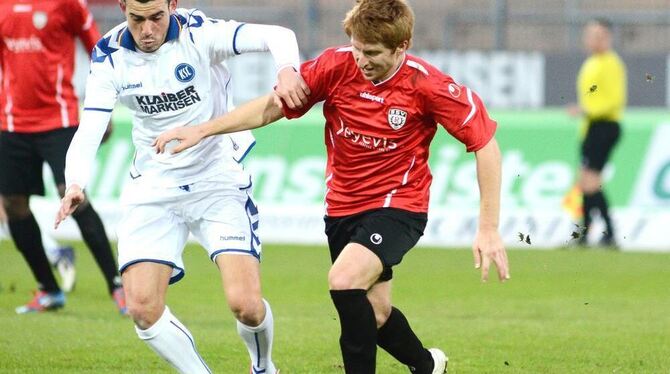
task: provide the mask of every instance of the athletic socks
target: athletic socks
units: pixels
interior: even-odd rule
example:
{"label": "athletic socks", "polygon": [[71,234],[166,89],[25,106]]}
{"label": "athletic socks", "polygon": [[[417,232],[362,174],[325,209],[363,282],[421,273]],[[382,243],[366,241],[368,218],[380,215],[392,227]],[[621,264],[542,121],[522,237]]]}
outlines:
{"label": "athletic socks", "polygon": [[366,291],[362,289],[353,289],[349,290],[331,290],[330,294],[339,316],[341,327],[340,345],[342,353],[345,372],[351,374],[374,374],[376,365],[377,328],[373,309],[366,295]]}
{"label": "athletic socks", "polygon": [[276,370],[271,357],[273,338],[273,315],[269,304],[266,300],[262,300],[265,306],[265,318],[258,326],[254,327],[249,326],[237,321],[237,331],[247,347],[251,360],[251,374],[275,374]]}
{"label": "athletic socks", "polygon": [[169,308],[166,306],[162,315],[157,322],[146,330],[142,330],[135,326],[136,331],[139,337],[143,340],[161,357],[169,363],[181,373],[194,374],[206,373],[211,374],[210,370],[198,352],[195,345],[193,337],[189,331],[175,316],[171,314]]}
{"label": "athletic socks", "polygon": [[121,284],[115,260],[113,256],[111,246],[109,242],[102,222],[99,216],[89,202],[79,210],[72,215],[76,222],[80,230],[83,239],[93,255],[107,283],[108,290],[110,294]]}
{"label": "athletic socks", "polygon": [[584,194],[583,199],[583,203],[584,225],[585,229],[584,236],[586,236],[591,225],[592,221],[591,214],[595,208],[599,211],[602,218],[605,223],[606,229],[604,236],[611,239],[613,236],[614,230],[609,213],[609,209],[607,200],[602,190],[591,194]]}
{"label": "athletic socks", "polygon": [[45,253],[50,264],[54,265],[58,258],[58,251],[60,247],[57,241],[50,235],[46,231],[40,229],[41,233],[41,238]]}
{"label": "athletic socks", "polygon": [[390,315],[386,322],[377,332],[377,344],[400,362],[407,365],[412,373],[432,373],[434,363],[430,352],[424,348],[421,342],[412,330],[406,318],[401,311],[393,307]]}
{"label": "athletic socks", "polygon": [[16,220],[9,220],[8,225],[11,236],[16,246],[21,253],[28,264],[35,278],[39,284],[38,288],[48,293],[61,291],[53,274],[46,256],[41,239],[40,229],[33,215],[31,214],[24,218]]}

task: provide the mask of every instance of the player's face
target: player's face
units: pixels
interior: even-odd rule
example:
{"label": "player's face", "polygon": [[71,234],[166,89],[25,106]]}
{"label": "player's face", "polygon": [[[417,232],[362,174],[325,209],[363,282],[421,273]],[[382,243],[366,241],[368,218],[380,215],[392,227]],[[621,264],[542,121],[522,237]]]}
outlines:
{"label": "player's face", "polygon": [[169,26],[170,16],[176,8],[176,0],[170,0],[169,4],[166,0],[154,0],[144,3],[134,0],[127,0],[125,6],[125,12],[129,29],[138,48],[144,52],[154,52],[164,43]]}
{"label": "player's face", "polygon": [[607,28],[595,22],[591,22],[585,26],[583,34],[583,43],[586,49],[590,53],[600,53],[604,52],[609,49],[610,41],[610,34]]}
{"label": "player's face", "polygon": [[361,42],[352,37],[351,42],[353,49],[353,56],[357,64],[365,79],[375,82],[384,80],[388,78],[395,72],[402,62],[404,58],[404,54],[407,48],[407,42],[403,42],[399,47],[392,49],[386,47],[380,43],[367,43]]}

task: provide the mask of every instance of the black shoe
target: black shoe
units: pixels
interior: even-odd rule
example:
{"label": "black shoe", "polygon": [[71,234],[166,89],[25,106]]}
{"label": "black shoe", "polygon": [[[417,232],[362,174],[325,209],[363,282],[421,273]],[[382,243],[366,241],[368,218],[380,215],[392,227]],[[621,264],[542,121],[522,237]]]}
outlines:
{"label": "black shoe", "polygon": [[616,241],[613,236],[609,235],[605,235],[600,239],[598,243],[599,247],[610,250],[619,250],[619,247]]}

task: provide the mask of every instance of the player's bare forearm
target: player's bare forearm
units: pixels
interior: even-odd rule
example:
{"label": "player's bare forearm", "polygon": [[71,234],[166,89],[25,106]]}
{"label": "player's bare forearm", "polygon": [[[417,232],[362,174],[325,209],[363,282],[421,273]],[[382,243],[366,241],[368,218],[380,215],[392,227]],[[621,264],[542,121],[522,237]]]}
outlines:
{"label": "player's bare forearm", "polygon": [[510,280],[509,264],[503,242],[498,230],[500,207],[501,169],[501,157],[499,147],[494,137],[486,146],[476,152],[478,182],[480,191],[480,211],[479,228],[473,244],[473,254],[475,262],[475,268],[481,268],[481,277],[484,282],[488,279],[490,265],[494,264],[497,270],[498,276],[501,281]]}
{"label": "player's bare forearm", "polygon": [[177,141],[179,143],[170,150],[171,153],[178,153],[197,144],[203,139],[213,135],[230,133],[258,128],[273,122],[283,117],[282,111],[274,103],[274,93],[255,99],[220,117],[216,118],[195,126],[178,127],[167,131],[159,135],[152,144],[155,148],[157,153],[161,153],[165,152],[167,144],[173,141]]}
{"label": "player's bare forearm", "polygon": [[250,101],[223,116],[211,120],[203,124],[201,130],[203,137],[219,134],[229,133],[258,128],[274,122],[283,117],[282,110],[274,104],[273,94],[269,94]]}
{"label": "player's bare forearm", "polygon": [[490,142],[480,150],[476,151],[477,171],[477,175],[480,192],[480,215],[479,226],[480,230],[497,230],[499,221],[500,203],[501,175],[501,156],[499,147],[494,137]]}

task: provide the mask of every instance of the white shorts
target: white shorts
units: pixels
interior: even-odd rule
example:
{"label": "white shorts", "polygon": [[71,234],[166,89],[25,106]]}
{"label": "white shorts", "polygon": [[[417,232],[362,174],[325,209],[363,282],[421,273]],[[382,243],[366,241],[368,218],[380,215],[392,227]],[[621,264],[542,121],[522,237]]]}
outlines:
{"label": "white shorts", "polygon": [[170,284],[177,282],[184,276],[184,266],[182,256],[183,250],[190,233],[206,249],[212,262],[220,254],[227,253],[255,256],[260,262],[261,250],[261,242],[257,234],[259,221],[257,207],[251,195],[251,184],[250,179],[245,183],[225,181],[220,177],[179,187],[170,188],[149,186],[133,182],[127,184],[122,195],[123,215],[117,229],[118,241],[118,257],[119,269],[121,273],[130,265],[141,262],[154,262],[168,265],[173,268]]}

